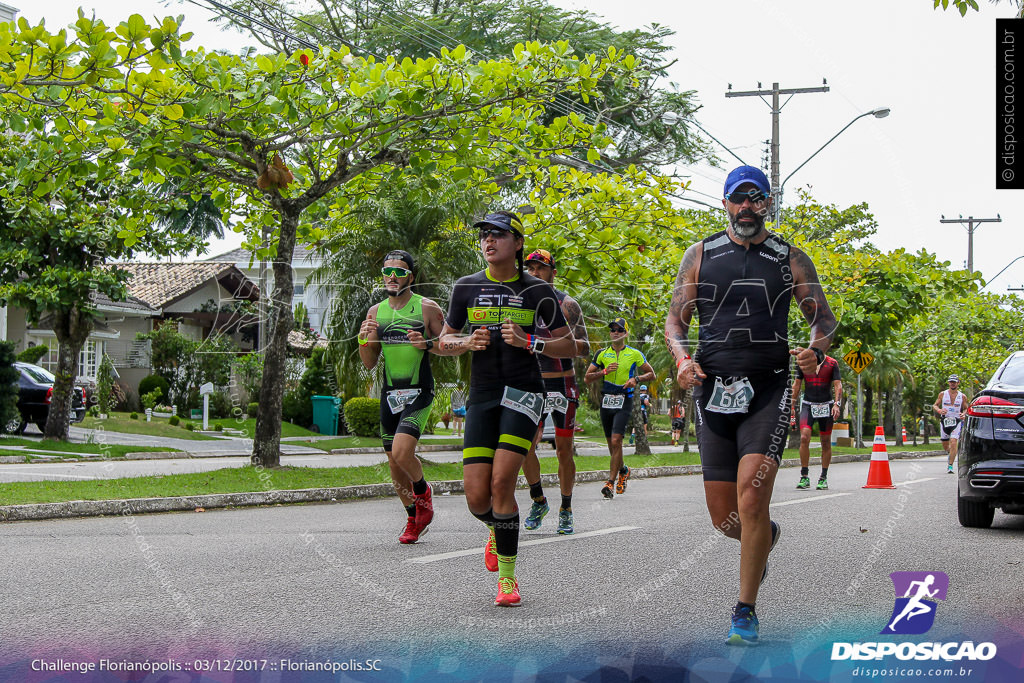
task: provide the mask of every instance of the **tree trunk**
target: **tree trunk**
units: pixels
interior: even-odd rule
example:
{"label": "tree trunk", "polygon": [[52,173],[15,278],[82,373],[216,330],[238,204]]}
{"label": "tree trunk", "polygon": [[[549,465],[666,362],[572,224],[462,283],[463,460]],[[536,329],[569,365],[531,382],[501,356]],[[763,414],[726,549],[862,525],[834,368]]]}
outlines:
{"label": "tree trunk", "polygon": [[[292,264],[299,214],[286,212],[282,214],[277,254],[272,264],[274,287],[267,320],[260,323],[268,325],[267,343],[264,351],[264,364],[251,462],[252,466],[275,467],[280,466],[280,444],[283,396],[288,352],[287,337],[293,326],[292,300],[294,289]],[[260,297],[266,296],[266,292],[261,292]]]}
{"label": "tree trunk", "polygon": [[631,418],[635,433],[635,455],[650,455],[651,451],[644,428],[640,407],[640,395],[638,391],[634,396],[634,400],[632,406],[632,414]]}
{"label": "tree trunk", "polygon": [[58,359],[52,396],[44,431],[45,438],[64,441],[68,440],[72,401],[74,394],[74,384],[78,371],[80,353],[93,327],[93,319],[77,307],[53,312],[55,336],[58,342]]}
{"label": "tree trunk", "polygon": [[869,385],[865,382],[863,387],[864,399],[864,407],[862,412],[864,423],[862,426],[862,437],[867,436],[873,436],[874,432],[874,428],[870,426],[872,417],[874,393]]}
{"label": "tree trunk", "polygon": [[896,445],[901,446],[905,444],[902,436],[903,428],[902,406],[903,398],[903,379],[901,374],[897,376],[895,392],[893,399],[893,410],[895,427]]}

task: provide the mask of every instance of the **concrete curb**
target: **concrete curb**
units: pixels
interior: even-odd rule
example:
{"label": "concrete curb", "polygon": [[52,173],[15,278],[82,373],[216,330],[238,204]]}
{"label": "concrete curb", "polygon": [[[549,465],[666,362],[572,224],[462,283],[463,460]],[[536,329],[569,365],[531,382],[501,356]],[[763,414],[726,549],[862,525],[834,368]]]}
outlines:
{"label": "concrete curb", "polygon": [[[129,515],[168,512],[194,511],[199,508],[210,509],[363,499],[396,495],[392,484],[373,484],[343,487],[204,495],[195,496],[94,501],[72,501],[52,503],[0,506],[0,521],[24,521],[112,515]],[[698,474],[702,471],[700,465],[634,468],[632,478],[649,478]],[[464,492],[462,480],[430,482],[435,494],[460,494]],[[577,472],[576,483],[604,482],[606,475],[604,471]],[[892,454],[889,459],[914,459],[943,455],[944,451],[935,451]],[[833,462],[844,463],[870,460],[870,454],[834,456]],[[558,484],[557,474],[542,474],[542,483],[549,486]],[[782,462],[782,467],[799,467],[798,459]],[[521,489],[528,485],[521,475],[517,483]],[[820,464],[820,458],[811,458],[811,465]]]}

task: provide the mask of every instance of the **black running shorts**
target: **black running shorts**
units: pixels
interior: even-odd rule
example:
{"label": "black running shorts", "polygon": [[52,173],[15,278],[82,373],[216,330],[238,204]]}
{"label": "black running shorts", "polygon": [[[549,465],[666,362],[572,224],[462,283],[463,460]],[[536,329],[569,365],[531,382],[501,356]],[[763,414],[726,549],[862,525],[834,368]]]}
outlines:
{"label": "black running shorts", "polygon": [[614,434],[624,435],[631,416],[632,410],[633,398],[630,396],[625,398],[623,406],[618,409],[613,409],[601,408],[600,413],[600,417],[606,438],[610,438]]}
{"label": "black running shorts", "polygon": [[[544,378],[545,389],[548,403],[556,402],[559,404],[550,411],[555,428],[556,436],[570,438],[574,436],[576,424],[576,416],[578,404],[578,387],[574,375],[565,377]],[[545,421],[542,417],[541,425]],[[558,408],[564,407],[564,411]]]}
{"label": "black running shorts", "polygon": [[684,427],[684,422],[683,418],[673,418],[671,424],[671,429],[674,431],[682,431]]}
{"label": "black running shorts", "polygon": [[710,375],[693,391],[696,410],[696,428],[704,480],[736,482],[740,459],[747,454],[765,454],[780,464],[789,428],[791,386],[787,371],[749,377],[754,394],[747,412],[742,414],[724,414],[706,410],[716,379],[715,375]]}
{"label": "black running shorts", "polygon": [[[384,450],[388,452],[392,450],[394,435],[401,433],[408,434],[418,439],[430,415],[434,396],[432,392],[425,390],[419,390],[419,394],[410,402],[402,405],[401,399],[391,395],[393,390],[386,389],[382,392],[380,404],[380,433]],[[414,389],[399,389],[398,392],[416,391]],[[394,412],[393,407],[399,411]]]}
{"label": "black running shorts", "polygon": [[799,423],[800,429],[812,429],[816,423],[819,428],[819,433],[823,436],[831,435],[834,424],[832,417],[832,410],[830,405],[828,417],[822,418],[811,418],[811,406],[806,401],[802,403],[799,419]]}
{"label": "black running shorts", "polygon": [[489,392],[482,396],[474,395],[467,406],[463,453],[463,464],[492,464],[496,449],[505,449],[525,456],[531,448],[544,402],[543,394],[539,392],[527,392],[525,403],[532,403],[536,411],[536,416],[514,406],[502,405],[503,391]]}

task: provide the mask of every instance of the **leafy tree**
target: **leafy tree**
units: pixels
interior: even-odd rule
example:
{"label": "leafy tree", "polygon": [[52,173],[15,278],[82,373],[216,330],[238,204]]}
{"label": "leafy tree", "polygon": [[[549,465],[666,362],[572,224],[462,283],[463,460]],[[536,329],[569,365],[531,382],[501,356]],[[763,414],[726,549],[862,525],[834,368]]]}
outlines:
{"label": "leafy tree", "polygon": [[261,354],[254,352],[238,357],[235,361],[235,368],[241,382],[242,387],[249,401],[256,402],[255,400],[258,396],[262,380],[263,364],[263,359]]}
{"label": "leafy tree", "polygon": [[0,433],[14,432],[20,423],[20,415],[17,407],[19,371],[12,365],[15,361],[14,346],[13,342],[0,341]]}
{"label": "leafy tree", "polygon": [[[224,22],[247,32],[273,52],[287,52],[300,48],[295,38],[308,44],[347,45],[357,54],[414,59],[439,55],[461,44],[476,58],[490,58],[510,54],[518,43],[571,41],[572,54],[583,61],[588,54],[625,53],[633,55],[646,72],[638,80],[607,78],[595,85],[601,97],[595,100],[579,93],[564,93],[546,104],[542,121],[547,124],[574,111],[590,123],[605,122],[615,143],[601,158],[600,162],[618,170],[634,164],[652,172],[675,163],[714,158],[711,150],[690,125],[686,117],[697,110],[694,93],[662,84],[673,61],[668,56],[672,48],[667,41],[675,32],[659,23],[642,30],[618,30],[587,10],[566,10],[543,0],[396,0],[368,3],[357,0],[322,0],[314,12],[298,0],[236,0],[216,9]],[[676,120],[662,121],[665,111],[678,115]],[[559,158],[554,163],[574,163],[568,158]],[[266,26],[280,27],[284,31],[266,30]]]}
{"label": "leafy tree", "polygon": [[139,339],[151,341],[150,358],[153,372],[168,381],[169,389],[167,399],[184,411],[198,403],[198,388],[202,383],[211,382],[219,387],[228,384],[234,347],[229,339],[215,332],[203,341],[197,341],[181,333],[177,321],[167,321],[151,332],[137,334]]}
{"label": "leafy tree", "polygon": [[187,234],[204,243],[212,236],[223,240],[226,221],[220,208],[212,198],[212,194],[204,189],[195,178],[167,177],[163,184],[156,186],[156,193],[166,202],[166,206],[157,219],[157,225],[163,229],[174,233]]}
{"label": "leafy tree", "polygon": [[[12,95],[4,101],[5,118],[16,135],[0,135],[0,304],[23,308],[29,320],[37,323],[45,318],[54,331],[59,346],[53,396],[44,433],[49,438],[63,440],[67,438],[73,388],[81,349],[95,325],[94,297],[99,293],[116,300],[124,300],[127,274],[111,263],[129,259],[140,250],[157,255],[188,252],[192,246],[190,238],[172,233],[161,234],[149,231],[146,219],[152,215],[152,200],[141,190],[136,175],[122,169],[123,154],[107,145],[118,144],[79,126],[59,111]],[[75,100],[64,105],[72,108],[83,105]],[[5,30],[0,24],[0,44]]]}

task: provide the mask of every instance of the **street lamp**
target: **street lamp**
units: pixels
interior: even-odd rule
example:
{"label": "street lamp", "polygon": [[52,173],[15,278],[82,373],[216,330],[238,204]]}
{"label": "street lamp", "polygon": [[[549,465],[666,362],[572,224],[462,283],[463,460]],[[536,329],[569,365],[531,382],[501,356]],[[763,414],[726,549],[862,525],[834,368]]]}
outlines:
{"label": "street lamp", "polygon": [[774,222],[777,229],[780,222],[783,192],[786,182],[797,172],[826,147],[857,121],[862,118],[870,115],[876,118],[884,118],[888,116],[891,110],[887,107],[880,107],[867,112],[862,113],[854,118],[820,147],[783,180],[779,187],[774,189]]}
{"label": "street lamp", "polygon": [[[689,122],[695,126],[725,150],[743,165],[748,164],[734,152],[705,129],[693,118],[689,118]],[[667,126],[674,127],[685,118],[674,111],[664,111],[661,116],[661,121]]]}

